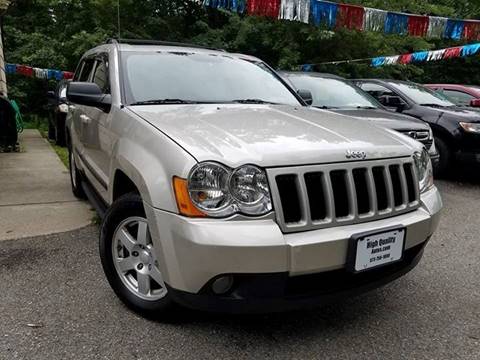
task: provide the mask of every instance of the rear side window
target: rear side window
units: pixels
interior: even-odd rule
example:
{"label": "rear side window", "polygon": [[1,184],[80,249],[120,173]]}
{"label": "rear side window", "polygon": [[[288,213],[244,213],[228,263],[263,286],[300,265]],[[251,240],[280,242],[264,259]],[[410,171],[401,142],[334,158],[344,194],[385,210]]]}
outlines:
{"label": "rear side window", "polygon": [[94,59],[86,59],[83,61],[83,65],[81,67],[80,73],[78,79],[78,81],[82,82],[86,82],[89,81],[91,72],[92,72],[94,65],[95,62]]}
{"label": "rear side window", "polygon": [[92,81],[97,84],[100,88],[105,94],[110,93],[110,89],[108,73],[108,60],[101,58],[103,59],[97,59]]}
{"label": "rear side window", "polygon": [[460,91],[444,89],[444,94],[457,105],[470,105],[471,100],[475,99],[475,97],[466,93]]}

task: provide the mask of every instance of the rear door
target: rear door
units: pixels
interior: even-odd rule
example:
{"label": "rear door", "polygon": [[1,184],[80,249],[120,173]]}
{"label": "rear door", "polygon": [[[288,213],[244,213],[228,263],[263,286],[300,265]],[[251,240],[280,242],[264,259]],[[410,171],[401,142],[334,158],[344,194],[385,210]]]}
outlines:
{"label": "rear door", "polygon": [[[83,161],[78,162],[78,158],[83,159],[85,144],[85,133],[86,131],[85,116],[86,106],[71,103],[69,106],[69,115],[72,119],[71,130],[71,137],[72,149],[77,159],[77,163],[80,164],[83,170]],[[77,82],[86,81],[90,81],[93,70],[94,64],[95,63],[93,58],[84,58],[79,65],[73,81]]]}

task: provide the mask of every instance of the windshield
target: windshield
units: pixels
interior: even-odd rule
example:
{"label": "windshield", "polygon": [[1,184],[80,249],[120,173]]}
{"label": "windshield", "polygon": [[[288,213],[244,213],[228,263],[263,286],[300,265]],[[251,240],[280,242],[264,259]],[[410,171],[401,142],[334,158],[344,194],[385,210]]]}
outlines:
{"label": "windshield", "polygon": [[312,105],[316,107],[329,108],[378,108],[382,106],[371,96],[359,88],[341,79],[314,77],[307,75],[294,75],[287,78],[292,82],[296,89],[309,90],[312,94],[313,101]]}
{"label": "windshield", "polygon": [[127,102],[131,104],[147,102],[153,103],[225,103],[234,102],[257,103],[270,103],[296,105],[300,105],[299,101],[265,64],[237,58],[227,54],[161,51],[157,52],[122,52],[122,59],[124,68]]}
{"label": "windshield", "polygon": [[445,97],[423,86],[417,84],[411,83],[390,83],[390,85],[402,92],[408,97],[415,102],[420,105],[425,105],[445,107],[452,106],[456,105],[445,98]]}

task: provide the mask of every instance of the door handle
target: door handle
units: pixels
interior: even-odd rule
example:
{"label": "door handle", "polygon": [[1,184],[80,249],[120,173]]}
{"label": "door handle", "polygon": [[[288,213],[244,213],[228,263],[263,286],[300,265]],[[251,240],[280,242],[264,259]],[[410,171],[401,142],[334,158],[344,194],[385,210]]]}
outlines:
{"label": "door handle", "polygon": [[91,122],[91,118],[83,114],[81,116],[80,114],[80,119],[82,123],[87,124],[89,124]]}

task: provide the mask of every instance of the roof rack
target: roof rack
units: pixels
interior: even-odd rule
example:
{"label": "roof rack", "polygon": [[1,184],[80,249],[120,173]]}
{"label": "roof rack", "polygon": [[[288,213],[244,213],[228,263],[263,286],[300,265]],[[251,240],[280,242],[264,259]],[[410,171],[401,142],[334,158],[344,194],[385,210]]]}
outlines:
{"label": "roof rack", "polygon": [[162,41],[157,40],[135,39],[111,38],[106,41],[107,44],[119,44],[142,45],[151,45],[170,46],[183,47],[187,47],[210,50],[221,51],[225,52],[225,50],[212,47],[210,47],[194,44],[178,42]]}

